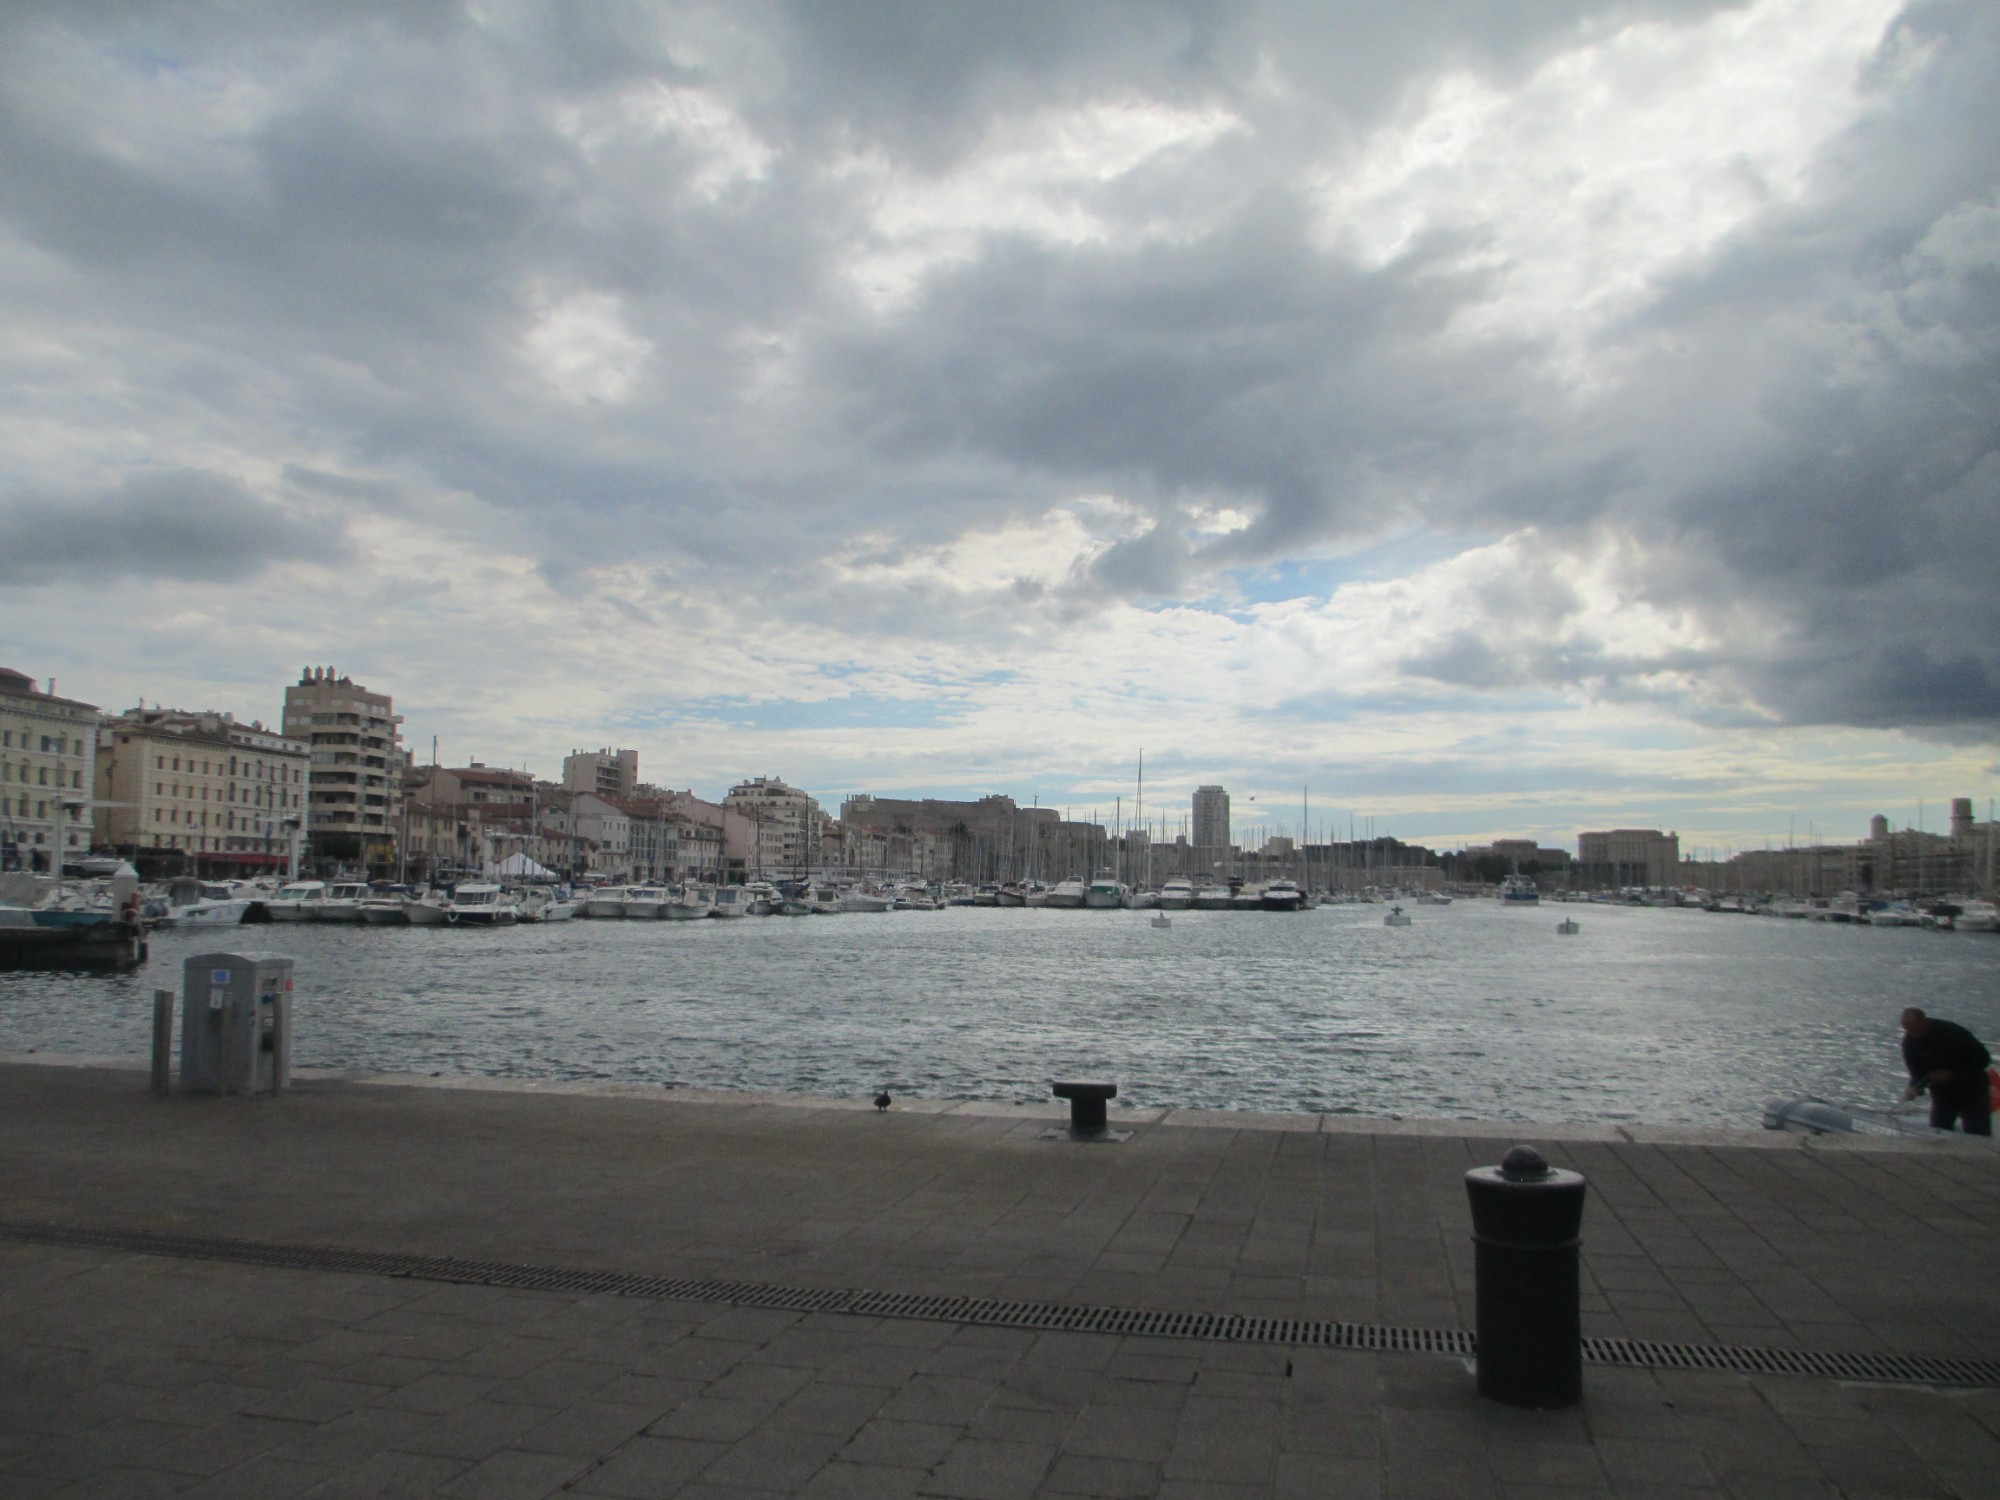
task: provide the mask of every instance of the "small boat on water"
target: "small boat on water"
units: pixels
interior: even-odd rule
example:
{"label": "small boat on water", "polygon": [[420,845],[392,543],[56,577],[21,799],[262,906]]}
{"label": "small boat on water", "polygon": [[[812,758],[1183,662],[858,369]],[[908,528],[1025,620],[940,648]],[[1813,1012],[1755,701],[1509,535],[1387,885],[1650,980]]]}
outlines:
{"label": "small boat on water", "polygon": [[401,887],[389,891],[371,892],[357,903],[363,924],[376,926],[403,925],[408,924],[406,893]]}
{"label": "small boat on water", "polygon": [[478,882],[461,884],[455,888],[445,908],[447,926],[492,926],[513,925],[519,919],[519,907],[506,897],[498,884]]}
{"label": "small boat on water", "polygon": [[841,891],[838,902],[840,911],[850,913],[880,913],[890,911],[894,897],[862,885],[851,885]]}
{"label": "small boat on water", "polygon": [[677,921],[704,919],[711,914],[715,897],[714,887],[696,884],[684,884],[678,896],[666,905],[664,914],[668,920]]}
{"label": "small boat on water", "polygon": [[1273,880],[1265,886],[1260,897],[1262,909],[1268,911],[1295,912],[1304,909],[1306,896],[1295,883],[1288,879]]}
{"label": "small boat on water", "polygon": [[1509,875],[1502,883],[1498,897],[1504,905],[1534,905],[1540,902],[1540,893],[1532,880],[1516,872]]}
{"label": "small boat on water", "polygon": [[623,917],[626,888],[621,886],[605,886],[594,891],[585,899],[579,914],[592,919],[617,919]]}
{"label": "small boat on water", "polygon": [[1172,918],[1163,911],[1156,911],[1149,920],[1150,926],[1156,929],[1167,929],[1172,927]]}
{"label": "small boat on water", "polygon": [[1577,935],[1580,931],[1580,925],[1573,919],[1565,917],[1557,926],[1556,931],[1557,935]]}
{"label": "small boat on water", "polygon": [[1080,878],[1070,877],[1058,882],[1048,890],[1046,905],[1052,908],[1071,909],[1081,909],[1085,904],[1086,886]]}
{"label": "small boat on water", "polygon": [[363,920],[362,903],[371,893],[365,881],[332,882],[328,887],[325,897],[312,911],[312,919],[321,922],[360,924]]}
{"label": "small boat on water", "polygon": [[2000,907],[1993,902],[1981,900],[1968,900],[1961,904],[1958,914],[1952,920],[1953,929],[1963,932],[1992,932],[2000,930]]}
{"label": "small boat on water", "polygon": [[1227,884],[1205,884],[1194,891],[1192,905],[1195,910],[1229,911],[1233,905],[1233,896]]}
{"label": "small boat on water", "polygon": [[750,916],[754,905],[754,897],[749,888],[744,886],[722,886],[715,891],[708,915],[720,919],[735,919]]}
{"label": "small boat on water", "polygon": [[317,919],[317,913],[327,899],[328,888],[326,883],[316,880],[293,881],[281,887],[266,904],[267,913],[273,921],[309,921]]}
{"label": "small boat on water", "polygon": [[1930,1126],[1927,1120],[1893,1110],[1834,1103],[1811,1096],[1766,1101],[1763,1112],[1764,1128],[1817,1135],[1852,1134],[1931,1140],[1946,1146],[1956,1144],[1993,1150],[1993,1138],[1967,1135]]}
{"label": "small boat on water", "polygon": [[1000,886],[995,894],[995,905],[999,907],[1012,908],[1024,908],[1027,904],[1027,894],[1024,888],[1016,883]]}
{"label": "small boat on water", "polygon": [[1193,905],[1194,893],[1191,883],[1186,877],[1174,877],[1164,882],[1159,894],[1159,907],[1167,912],[1187,910]]}
{"label": "small boat on water", "polygon": [[621,916],[626,919],[661,920],[671,895],[663,886],[643,884],[626,888],[621,905]]}
{"label": "small boat on water", "polygon": [[230,926],[242,924],[253,906],[259,905],[259,899],[244,882],[204,882],[199,883],[199,894],[193,901],[177,906],[171,906],[159,920],[162,926]]}
{"label": "small boat on water", "polygon": [[1400,905],[1394,905],[1384,919],[1384,925],[1391,927],[1409,927],[1412,923],[1412,919],[1405,913]]}
{"label": "small boat on water", "polygon": [[1090,882],[1084,892],[1083,906],[1092,909],[1118,909],[1125,906],[1128,894],[1126,886],[1112,875],[1101,874]]}

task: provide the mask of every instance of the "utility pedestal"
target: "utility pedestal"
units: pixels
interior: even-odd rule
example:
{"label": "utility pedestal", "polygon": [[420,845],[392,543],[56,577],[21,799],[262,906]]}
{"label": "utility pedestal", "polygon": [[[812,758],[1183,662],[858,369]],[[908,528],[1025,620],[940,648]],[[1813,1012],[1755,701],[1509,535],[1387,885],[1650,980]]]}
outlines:
{"label": "utility pedestal", "polygon": [[293,960],[267,952],[222,952],[190,956],[185,962],[182,1001],[181,1084],[185,1092],[230,1094],[280,1091],[288,1085],[290,1068],[290,1012]]}

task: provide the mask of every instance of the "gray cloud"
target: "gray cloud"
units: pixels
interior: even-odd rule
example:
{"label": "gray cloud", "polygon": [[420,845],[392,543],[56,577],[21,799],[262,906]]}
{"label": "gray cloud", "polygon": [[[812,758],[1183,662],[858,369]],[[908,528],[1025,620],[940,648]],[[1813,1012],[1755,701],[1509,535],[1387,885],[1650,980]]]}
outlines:
{"label": "gray cloud", "polygon": [[[393,510],[402,487],[453,490],[500,514],[555,588],[586,590],[592,567],[636,558],[841,629],[883,631],[950,602],[922,591],[863,597],[823,576],[824,556],[864,534],[906,553],[1100,489],[1144,514],[1074,589],[1023,584],[1014,603],[1073,614],[1094,599],[1205,595],[1217,576],[1402,527],[1482,538],[1533,525],[1547,546],[1546,575],[1482,605],[1489,619],[1532,627],[1529,603],[1561,600],[1563,561],[1611,527],[1638,548],[1637,596],[1714,621],[1722,645],[1674,664],[1707,684],[1704,712],[1964,734],[2000,731],[2000,404],[2000,263],[1988,220],[2000,157],[2000,16],[1974,0],[1913,5],[1900,25],[1931,50],[1914,71],[1879,70],[1877,106],[1824,156],[1803,199],[1698,260],[1639,315],[1593,334],[1592,353],[1619,356],[1620,389],[1580,404],[1551,370],[1547,337],[1442,337],[1494,284],[1440,233],[1367,270],[1318,246],[1297,176],[1331,146],[1361,139],[1448,69],[1510,89],[1556,49],[1649,16],[1684,25],[1707,6],[1563,0],[1505,5],[1026,4],[791,4],[559,7],[484,26],[454,5],[160,11],[20,5],[1,24],[0,224],[55,268],[9,308],[13,326],[77,345],[132,396],[134,426],[257,450],[310,493]],[[995,229],[899,310],[867,307],[842,263],[870,235],[871,185],[831,167],[870,152],[921,180],[961,166],[1001,121],[1095,99],[1230,110],[1247,128],[1209,150],[1076,191],[1117,232],[1195,204],[1214,214],[1199,234],[1072,242]],[[332,545],[331,533],[216,476],[185,472],[60,501],[61,474],[30,475],[0,516],[0,583],[126,575],[222,579]],[[537,317],[573,291],[609,295],[648,354],[624,403],[560,401],[520,355]],[[709,92],[771,153],[759,176],[705,196],[699,147],[669,130],[590,148],[561,123],[659,83]],[[252,80],[267,106],[193,167],[149,146],[95,72],[137,54],[194,100],[210,74]],[[1415,674],[1488,691],[1580,684],[1613,695],[1660,663],[1541,650],[1475,631],[1409,664]],[[97,421],[93,377],[36,397],[53,423]],[[1197,542],[1179,531],[1193,506],[1220,504],[1249,516],[1244,530]],[[396,482],[332,475],[333,456]]]}
{"label": "gray cloud", "polygon": [[136,473],[106,492],[69,495],[28,494],[0,501],[0,585],[39,585],[65,579],[104,580],[130,577],[215,582],[242,580],[274,562],[304,559],[328,561],[345,555],[339,528],[256,499],[238,479],[197,469]]}

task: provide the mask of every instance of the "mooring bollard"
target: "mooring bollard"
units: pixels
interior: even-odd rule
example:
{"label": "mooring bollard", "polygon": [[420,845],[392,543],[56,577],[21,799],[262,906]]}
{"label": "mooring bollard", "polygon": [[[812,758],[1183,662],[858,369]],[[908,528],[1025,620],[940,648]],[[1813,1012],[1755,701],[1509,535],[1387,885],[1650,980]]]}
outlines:
{"label": "mooring bollard", "polygon": [[1478,1395],[1506,1404],[1551,1409],[1576,1404],[1582,1396],[1579,1251],[1586,1182],[1580,1174],[1550,1167],[1539,1150],[1519,1144],[1508,1151],[1499,1166],[1473,1169],[1465,1177],[1474,1229]]}
{"label": "mooring bollard", "polygon": [[1117,1084],[1108,1082],[1052,1081],[1053,1096],[1069,1100],[1071,1105],[1069,1137],[1078,1140],[1104,1140],[1112,1137],[1107,1120],[1107,1101],[1117,1095]]}
{"label": "mooring bollard", "polygon": [[173,1014],[176,998],[175,993],[168,989],[154,989],[153,1033],[151,1065],[151,1088],[155,1095],[164,1097],[170,1093]]}

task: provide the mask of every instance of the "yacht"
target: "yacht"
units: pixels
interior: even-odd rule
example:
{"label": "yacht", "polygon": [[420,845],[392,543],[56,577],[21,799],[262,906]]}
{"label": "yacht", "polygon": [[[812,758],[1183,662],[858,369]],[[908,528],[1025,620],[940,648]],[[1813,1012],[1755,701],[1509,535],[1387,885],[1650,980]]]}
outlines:
{"label": "yacht", "polygon": [[808,888],[805,897],[813,914],[837,914],[843,910],[840,889],[831,882],[815,881]]}
{"label": "yacht", "polygon": [[329,885],[324,899],[313,912],[313,919],[322,922],[357,924],[362,922],[361,902],[371,894],[366,882],[334,882]]}
{"label": "yacht", "polygon": [[399,887],[378,893],[372,891],[358,902],[361,920],[367,925],[406,925],[408,921],[404,888]]}
{"label": "yacht", "polygon": [[200,883],[196,899],[184,905],[171,907],[161,919],[162,925],[179,926],[224,926],[241,924],[251,906],[258,903],[256,897],[241,892],[248,888],[237,882],[204,882]]}
{"label": "yacht", "polygon": [[1111,875],[1103,874],[1092,880],[1084,890],[1083,905],[1091,909],[1118,909],[1124,907],[1128,893],[1124,884]]}
{"label": "yacht", "polygon": [[772,916],[777,910],[781,899],[775,886],[768,881],[755,880],[745,883],[743,889],[749,902],[749,914],[757,916]]}
{"label": "yacht", "polygon": [[752,915],[754,897],[750,888],[745,886],[724,886],[717,889],[708,914],[713,918],[734,919]]}
{"label": "yacht", "polygon": [[1011,883],[1002,886],[996,891],[995,906],[1007,908],[1024,908],[1027,904],[1027,892],[1019,883]]}
{"label": "yacht", "polygon": [[449,896],[441,891],[431,891],[420,897],[406,900],[404,906],[406,923],[411,926],[438,927],[449,925]]}
{"label": "yacht", "polygon": [[1503,904],[1516,905],[1539,904],[1540,894],[1531,879],[1513,872],[1501,883],[1499,898]]}
{"label": "yacht", "polygon": [[1165,882],[1160,891],[1159,904],[1161,909],[1169,912],[1189,909],[1193,905],[1194,893],[1191,882],[1186,877],[1173,877]]}
{"label": "yacht", "polygon": [[1261,908],[1268,911],[1298,911],[1304,909],[1305,895],[1294,882],[1288,879],[1280,879],[1267,883],[1261,895]]}
{"label": "yacht", "polygon": [[457,926],[488,926],[513,925],[519,918],[519,908],[513,901],[504,897],[500,886],[488,883],[462,883],[455,888],[446,907],[447,924]]}
{"label": "yacht", "polygon": [[1968,900],[1961,905],[1959,913],[1953,920],[1954,930],[1968,932],[1993,932],[2000,929],[2000,907],[1991,901],[1977,900]]}
{"label": "yacht", "polygon": [[839,898],[839,909],[844,912],[880,913],[890,911],[893,898],[863,886],[855,885],[844,889]]}
{"label": "yacht", "polygon": [[1084,883],[1076,877],[1071,877],[1058,882],[1048,890],[1046,903],[1050,908],[1079,909],[1085,905],[1086,889]]}
{"label": "yacht", "polygon": [[266,904],[268,915],[275,921],[310,921],[316,918],[317,912],[327,899],[327,885],[323,882],[312,880],[292,882],[282,886]]}
{"label": "yacht", "polygon": [[621,918],[624,914],[624,904],[626,892],[625,887],[605,886],[592,893],[585,901],[581,914],[593,919],[604,918]]}
{"label": "yacht", "polygon": [[668,920],[680,921],[707,918],[711,913],[715,899],[715,892],[712,887],[690,883],[684,884],[678,897],[666,905],[664,914]]}
{"label": "yacht", "polygon": [[1194,892],[1192,904],[1195,909],[1222,911],[1230,910],[1233,904],[1232,893],[1226,884],[1206,884]]}
{"label": "yacht", "polygon": [[653,885],[640,885],[627,888],[624,894],[621,909],[621,916],[628,919],[658,920],[663,918],[664,910],[670,899],[669,893],[664,887]]}

